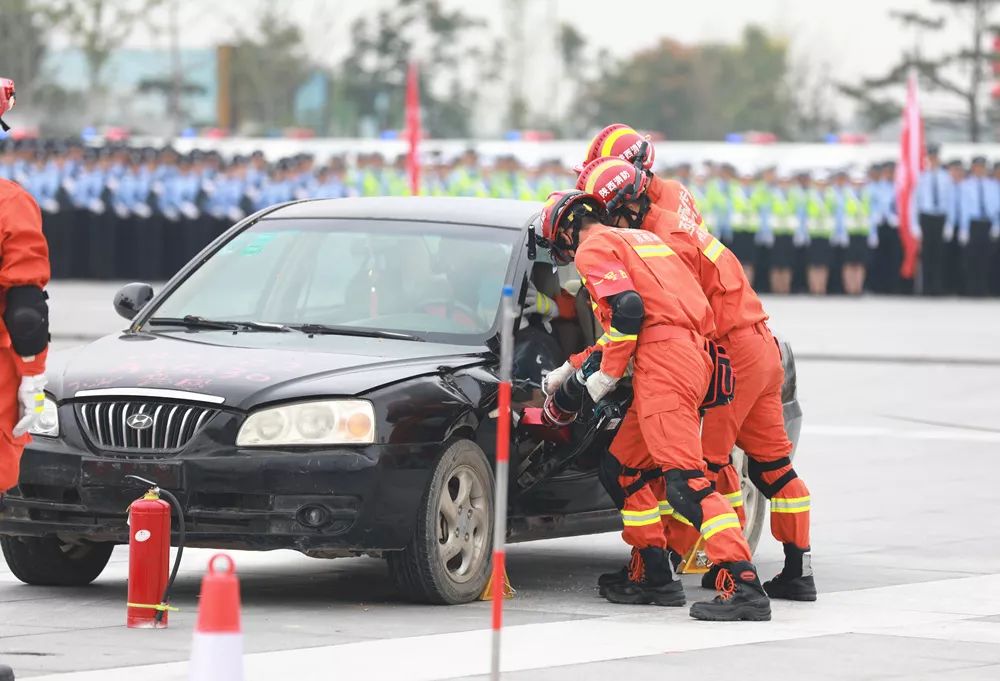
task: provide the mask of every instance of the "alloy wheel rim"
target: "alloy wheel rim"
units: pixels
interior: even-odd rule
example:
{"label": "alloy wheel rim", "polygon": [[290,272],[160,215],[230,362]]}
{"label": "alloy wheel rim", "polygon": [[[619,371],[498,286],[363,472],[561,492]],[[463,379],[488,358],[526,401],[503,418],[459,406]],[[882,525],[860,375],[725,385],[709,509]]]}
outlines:
{"label": "alloy wheel rim", "polygon": [[472,468],[461,464],[452,470],[439,495],[438,526],[438,544],[439,558],[450,578],[457,583],[464,583],[478,575],[487,554],[487,541],[489,534],[489,517],[485,483]]}

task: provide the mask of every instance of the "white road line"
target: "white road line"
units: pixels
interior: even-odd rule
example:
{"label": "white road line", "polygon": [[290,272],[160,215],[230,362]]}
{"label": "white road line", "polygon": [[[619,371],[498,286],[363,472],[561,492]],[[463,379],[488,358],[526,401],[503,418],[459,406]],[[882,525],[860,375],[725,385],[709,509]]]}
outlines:
{"label": "white road line", "polygon": [[873,426],[851,426],[808,424],[804,424],[802,428],[802,434],[829,437],[842,437],[857,438],[884,437],[896,439],[907,439],[937,441],[961,441],[995,443],[1000,441],[1000,432],[993,432],[943,428],[937,429],[923,429],[919,430]]}
{"label": "white road line", "polygon": [[[996,641],[996,633],[970,618],[1000,612],[1000,575],[989,575],[821,595],[817,604],[773,603],[774,621],[767,623],[706,623],[690,620],[686,609],[639,607],[634,615],[516,626],[504,629],[503,670],[510,671],[545,668],[657,654],[856,632],[905,635],[950,640]],[[298,681],[318,681],[333,678],[363,678],[367,681],[434,681],[488,673],[490,633],[488,629],[475,631],[370,641],[331,646],[253,654],[245,656],[246,681],[270,681],[275,678],[294,678]],[[122,681],[140,678],[144,681],[169,681],[186,679],[186,662],[43,676],[34,681]]]}

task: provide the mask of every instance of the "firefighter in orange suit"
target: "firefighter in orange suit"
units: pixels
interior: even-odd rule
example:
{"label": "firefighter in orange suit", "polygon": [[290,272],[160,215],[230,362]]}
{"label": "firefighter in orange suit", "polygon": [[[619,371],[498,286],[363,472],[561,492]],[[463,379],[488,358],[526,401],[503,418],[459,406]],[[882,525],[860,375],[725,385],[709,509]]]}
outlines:
{"label": "firefighter in orange suit", "polygon": [[[703,453],[716,488],[735,508],[745,526],[740,476],[732,464],[731,453],[735,444],[748,455],[750,479],[771,502],[771,532],[784,546],[785,562],[781,573],[763,585],[770,597],[813,602],[817,594],[811,567],[810,546],[810,493],[803,480],[797,476],[789,458],[792,448],[784,427],[781,391],[784,377],[780,349],[766,324],[767,316],[738,259],[717,239],[697,225],[692,217],[663,210],[640,191],[630,195],[631,189],[643,186],[640,169],[619,159],[598,159],[588,164],[579,177],[579,188],[602,188],[613,178],[623,177],[624,192],[619,192],[617,206],[609,217],[623,225],[638,226],[657,235],[680,259],[695,276],[712,309],[718,343],[728,351],[736,379],[734,400],[729,404],[706,410],[701,438]],[[671,548],[682,554],[690,547],[689,541],[671,543]],[[715,572],[707,573],[703,586],[711,584]]]}
{"label": "firefighter in orange suit", "polygon": [[699,409],[713,377],[713,362],[707,350],[706,336],[714,334],[713,313],[696,280],[668,246],[650,231],[614,229],[600,223],[605,204],[597,197],[580,191],[553,193],[542,212],[542,245],[549,248],[556,263],[574,261],[596,306],[597,315],[605,332],[598,344],[571,358],[568,363],[546,376],[545,391],[551,395],[595,350],[602,350],[601,368],[586,379],[587,390],[596,404],[609,393],[633,362],[633,401],[610,450],[623,466],[621,484],[628,492],[623,510],[624,538],[634,549],[627,580],[607,587],[605,596],[612,602],[677,606],[685,604],[683,588],[674,576],[661,523],[661,500],[648,482],[656,479],[665,480],[665,497],[675,513],[702,533],[710,559],[720,566],[717,598],[692,605],[691,616],[708,620],[769,620],[770,603],[760,583],[736,513],[706,478],[699,433]]}
{"label": "firefighter in orange suit", "polygon": [[[29,432],[44,410],[45,362],[49,338],[46,296],[43,289],[48,283],[50,273],[47,244],[42,232],[40,209],[30,195],[16,183],[0,179],[0,306],[3,323],[0,329],[0,508],[3,493],[17,485],[20,456],[30,437]],[[0,79],[0,118],[12,108],[14,103],[14,83],[7,79]]]}

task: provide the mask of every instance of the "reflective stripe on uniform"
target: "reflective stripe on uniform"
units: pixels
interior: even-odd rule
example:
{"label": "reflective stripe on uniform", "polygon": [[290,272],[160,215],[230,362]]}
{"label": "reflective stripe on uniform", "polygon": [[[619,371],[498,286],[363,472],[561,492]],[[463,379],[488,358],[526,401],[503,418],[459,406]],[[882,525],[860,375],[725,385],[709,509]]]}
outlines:
{"label": "reflective stripe on uniform", "polygon": [[723,495],[725,499],[729,502],[731,506],[735,508],[743,505],[742,492],[738,490],[738,491]]}
{"label": "reflective stripe on uniform", "polygon": [[603,334],[598,340],[597,338],[596,344],[600,346],[604,346],[608,344],[608,342],[610,342],[608,334]]}
{"label": "reflective stripe on uniform", "polygon": [[717,238],[713,237],[710,243],[703,249],[703,253],[713,264],[720,257],[725,248],[724,244]]}
{"label": "reflective stripe on uniform", "polygon": [[673,514],[673,518],[678,521],[688,526],[693,527],[693,523],[691,522],[685,517],[679,513],[675,510]]}
{"label": "reflective stripe on uniform", "polygon": [[720,532],[729,529],[735,529],[740,530],[741,528],[738,516],[731,512],[718,515],[702,522],[701,533],[706,541]]}
{"label": "reflective stripe on uniform", "polygon": [[802,513],[810,510],[811,505],[810,500],[810,496],[795,498],[773,498],[771,501],[771,513]]}
{"label": "reflective stripe on uniform", "polygon": [[644,259],[659,257],[666,257],[674,255],[674,251],[668,246],[664,244],[637,244],[632,247],[640,257]]}
{"label": "reflective stripe on uniform", "polygon": [[655,508],[636,511],[622,510],[621,512],[623,523],[626,527],[635,527],[655,524],[660,522],[660,511],[659,507],[653,507]]}
{"label": "reflective stripe on uniform", "polygon": [[620,332],[612,326],[609,330],[602,338],[607,338],[609,342],[622,342],[631,341],[636,342],[638,337],[637,334],[625,334]]}
{"label": "reflective stripe on uniform", "polygon": [[674,510],[668,501],[660,501],[659,506],[660,516],[670,516],[674,514]]}

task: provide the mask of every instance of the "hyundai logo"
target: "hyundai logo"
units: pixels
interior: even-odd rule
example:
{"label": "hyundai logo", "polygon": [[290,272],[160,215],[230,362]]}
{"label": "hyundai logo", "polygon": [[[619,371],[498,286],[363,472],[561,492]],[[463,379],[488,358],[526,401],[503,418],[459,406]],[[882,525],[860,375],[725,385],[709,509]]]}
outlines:
{"label": "hyundai logo", "polygon": [[136,430],[144,430],[153,426],[153,419],[150,415],[142,413],[132,414],[126,421],[126,424],[130,427]]}

